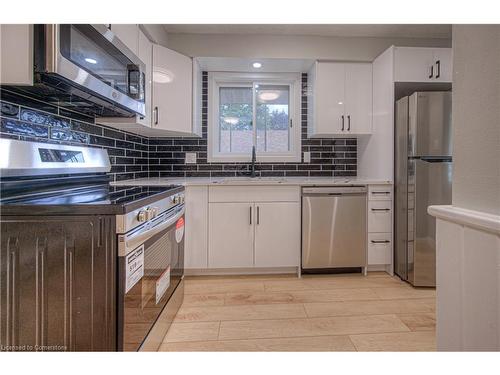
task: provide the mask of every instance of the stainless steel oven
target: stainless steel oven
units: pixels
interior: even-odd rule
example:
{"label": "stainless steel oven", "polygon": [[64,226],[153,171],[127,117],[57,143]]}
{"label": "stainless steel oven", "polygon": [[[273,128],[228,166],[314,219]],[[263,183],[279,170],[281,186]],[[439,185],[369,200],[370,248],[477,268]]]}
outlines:
{"label": "stainless steel oven", "polygon": [[117,228],[133,227],[125,233],[118,235],[119,270],[118,303],[118,350],[129,351],[157,351],[183,299],[184,249],[184,191],[179,193],[117,219]]}
{"label": "stainless steel oven", "polygon": [[[67,104],[83,108],[87,106],[84,101],[91,103],[92,111],[97,115],[113,115],[130,116],[134,113],[145,116],[145,64],[128,48],[104,25],[76,24],[34,25],[34,54],[36,79],[35,86],[42,90],[49,97],[55,96],[63,102],[73,101]],[[79,98],[75,99],[73,95]]]}

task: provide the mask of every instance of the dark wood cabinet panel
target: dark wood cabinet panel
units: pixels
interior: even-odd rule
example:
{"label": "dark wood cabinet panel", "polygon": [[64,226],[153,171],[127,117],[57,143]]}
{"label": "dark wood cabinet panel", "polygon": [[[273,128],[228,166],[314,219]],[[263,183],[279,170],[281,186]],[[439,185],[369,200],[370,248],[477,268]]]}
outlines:
{"label": "dark wood cabinet panel", "polygon": [[116,272],[117,264],[115,222],[114,216],[16,217],[2,216],[1,221],[0,280],[0,350],[29,350],[112,351],[116,349]]}

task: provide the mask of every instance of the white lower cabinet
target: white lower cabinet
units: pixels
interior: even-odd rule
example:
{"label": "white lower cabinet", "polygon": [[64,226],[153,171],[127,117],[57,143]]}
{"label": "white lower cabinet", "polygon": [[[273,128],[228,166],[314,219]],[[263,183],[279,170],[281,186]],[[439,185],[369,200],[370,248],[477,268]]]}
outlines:
{"label": "white lower cabinet", "polygon": [[209,240],[208,263],[208,268],[242,268],[253,267],[254,263],[254,240],[253,203],[209,203]]}
{"label": "white lower cabinet", "polygon": [[368,266],[373,270],[384,270],[392,274],[393,270],[392,266],[393,262],[392,229],[393,225],[392,218],[392,185],[370,185],[368,188]]}
{"label": "white lower cabinet", "polygon": [[186,230],[185,267],[193,273],[207,271],[230,269],[273,269],[297,267],[300,265],[300,187],[243,186],[197,187],[187,186],[186,191]]}
{"label": "white lower cabinet", "polygon": [[186,232],[184,245],[185,249],[184,265],[186,269],[204,269],[208,267],[208,186],[187,186],[185,190],[185,210]]}
{"label": "white lower cabinet", "polygon": [[300,207],[299,203],[293,202],[268,202],[264,203],[255,203],[256,216],[255,227],[255,257],[254,261],[256,267],[291,267],[299,265],[300,251],[300,219]]}

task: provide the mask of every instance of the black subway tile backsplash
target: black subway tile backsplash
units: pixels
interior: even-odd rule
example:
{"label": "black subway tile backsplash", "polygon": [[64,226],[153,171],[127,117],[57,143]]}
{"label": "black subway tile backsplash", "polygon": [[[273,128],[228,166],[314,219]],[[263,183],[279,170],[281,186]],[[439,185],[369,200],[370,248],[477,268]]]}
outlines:
{"label": "black subway tile backsplash", "polygon": [[87,146],[105,148],[108,152],[112,166],[110,174],[114,180],[120,180],[132,178],[148,177],[149,172],[148,147],[149,141],[148,137],[143,137],[96,124],[95,120],[85,115],[20,95],[2,89],[0,93],[1,122],[0,137],[39,142]]}
{"label": "black subway tile backsplash", "polygon": [[[149,138],[101,125],[86,115],[65,109],[31,98],[4,90],[0,91],[0,106],[1,128],[0,137],[51,143],[60,143],[105,148],[108,152],[112,166],[110,174],[114,180],[122,180],[131,178],[152,177],[232,177],[249,174],[249,163],[207,163],[207,146],[208,106],[206,98],[208,90],[208,75],[204,71],[202,79],[204,100],[202,100],[202,138],[162,137]],[[356,176],[357,168],[357,140],[353,139],[307,138],[307,74],[302,74],[302,96],[301,135],[302,151],[311,153],[311,163],[256,163],[256,174],[263,177]],[[185,164],[185,152],[194,152],[198,155],[196,164]]]}
{"label": "black subway tile backsplash", "polygon": [[[356,176],[357,152],[357,139],[321,139],[317,138],[307,139],[307,74],[302,74],[302,101],[301,105],[302,147],[302,152],[311,152],[311,163],[258,163],[256,167],[257,175],[264,176],[300,176],[304,177],[311,176]],[[172,164],[175,172],[184,171],[183,176],[188,177],[203,172],[203,176],[209,173],[213,177],[236,176],[249,173],[249,163],[207,163],[207,149],[208,103],[205,96],[202,101],[202,138],[195,139],[191,138],[187,139],[178,137],[149,139],[149,158],[159,159],[159,164]],[[195,152],[197,156],[197,165],[185,165],[185,152]],[[208,74],[204,71],[202,79],[202,95],[206,95],[208,91]]]}

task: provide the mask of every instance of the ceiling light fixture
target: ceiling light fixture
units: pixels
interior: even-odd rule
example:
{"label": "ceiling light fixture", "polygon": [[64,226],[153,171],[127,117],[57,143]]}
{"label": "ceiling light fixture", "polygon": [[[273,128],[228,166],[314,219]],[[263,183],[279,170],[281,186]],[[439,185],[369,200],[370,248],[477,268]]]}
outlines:
{"label": "ceiling light fixture", "polygon": [[97,60],[96,60],[92,58],[85,58],[85,61],[91,64],[97,64]]}
{"label": "ceiling light fixture", "polygon": [[280,97],[280,93],[276,91],[264,91],[260,93],[259,94],[259,99],[263,101],[271,101],[275,100]]}
{"label": "ceiling light fixture", "polygon": [[175,76],[172,72],[162,69],[158,68],[153,71],[153,81],[157,83],[169,83],[173,81]]}
{"label": "ceiling light fixture", "polygon": [[255,62],[251,65],[255,68],[258,69],[262,67],[262,64],[259,62]]}
{"label": "ceiling light fixture", "polygon": [[236,125],[239,121],[240,120],[236,117],[231,117],[227,116],[229,117],[224,117],[224,121],[229,124],[232,125]]}

